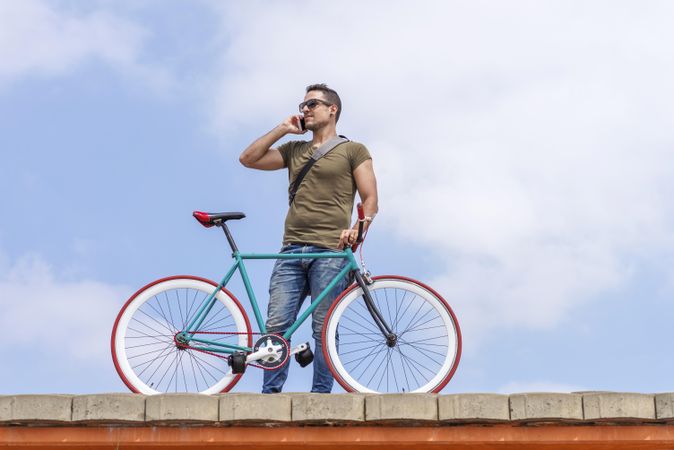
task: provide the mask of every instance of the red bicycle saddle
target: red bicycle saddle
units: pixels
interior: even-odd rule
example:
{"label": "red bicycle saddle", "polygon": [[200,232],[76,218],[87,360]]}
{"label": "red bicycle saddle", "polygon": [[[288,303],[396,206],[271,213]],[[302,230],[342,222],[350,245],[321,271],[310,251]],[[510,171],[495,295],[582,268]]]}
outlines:
{"label": "red bicycle saddle", "polygon": [[228,220],[238,220],[244,218],[246,214],[239,212],[233,212],[211,213],[204,212],[198,211],[194,211],[193,215],[203,226],[207,227],[211,227],[219,224]]}

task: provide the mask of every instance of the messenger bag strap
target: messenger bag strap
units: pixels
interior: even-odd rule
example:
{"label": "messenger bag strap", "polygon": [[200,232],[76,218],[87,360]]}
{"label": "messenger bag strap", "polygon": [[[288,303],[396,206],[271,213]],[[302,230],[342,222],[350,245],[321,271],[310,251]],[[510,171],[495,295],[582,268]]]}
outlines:
{"label": "messenger bag strap", "polygon": [[313,154],[309,160],[302,169],[296,178],[291,184],[289,188],[289,206],[292,205],[298,189],[305,176],[316,162],[337,146],[350,140],[344,136],[340,135],[330,139],[321,145]]}

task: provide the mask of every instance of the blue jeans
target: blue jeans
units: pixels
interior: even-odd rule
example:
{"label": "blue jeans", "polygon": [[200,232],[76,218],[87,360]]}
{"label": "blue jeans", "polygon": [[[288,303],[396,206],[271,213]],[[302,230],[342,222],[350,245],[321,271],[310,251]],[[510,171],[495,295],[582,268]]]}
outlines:
{"label": "blue jeans", "polygon": [[[289,329],[296,319],[301,306],[307,295],[311,295],[313,301],[345,266],[348,262],[343,258],[320,258],[318,259],[279,259],[275,263],[270,282],[270,296],[266,326],[268,332],[282,334]],[[335,298],[347,287],[349,277],[344,277],[326,296],[312,314],[312,325],[314,342],[313,379],[311,392],[327,393],[331,392],[334,380],[325,360],[322,349],[322,329],[325,317]],[[280,393],[287,378],[290,365],[289,362],[277,370],[264,370],[262,393]],[[291,244],[283,247],[280,253],[316,253],[329,251],[325,248],[308,245]]]}

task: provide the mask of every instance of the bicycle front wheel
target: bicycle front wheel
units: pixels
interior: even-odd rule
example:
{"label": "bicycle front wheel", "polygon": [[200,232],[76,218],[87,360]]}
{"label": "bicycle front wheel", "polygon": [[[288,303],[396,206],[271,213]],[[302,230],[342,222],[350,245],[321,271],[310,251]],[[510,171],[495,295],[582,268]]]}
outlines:
{"label": "bicycle front wheel", "polygon": [[396,276],[373,277],[374,283],[367,288],[376,306],[397,337],[397,342],[392,346],[387,345],[386,339],[374,321],[364,301],[362,288],[355,284],[342,293],[332,306],[326,317],[323,330],[323,349],[326,360],[335,378],[347,392],[379,393],[412,392],[439,392],[450,380],[458,365],[461,352],[461,335],[458,322],[448,303],[431,288],[415,280]]}
{"label": "bicycle front wheel", "polygon": [[[176,345],[175,334],[185,330],[206,298],[216,290],[217,284],[209,280],[188,276],[178,276],[158,280],[142,288],[129,299],[120,312],[114,324],[111,341],[112,357],[118,373],[126,385],[135,393],[154,394],[169,392],[199,392],[205,394],[214,394],[230,390],[242,376],[233,374],[225,359],[215,353],[196,349],[191,345],[187,348]],[[249,322],[244,310],[234,296],[222,287],[216,294],[216,301],[202,324],[195,337],[221,343],[250,347],[252,339]]]}

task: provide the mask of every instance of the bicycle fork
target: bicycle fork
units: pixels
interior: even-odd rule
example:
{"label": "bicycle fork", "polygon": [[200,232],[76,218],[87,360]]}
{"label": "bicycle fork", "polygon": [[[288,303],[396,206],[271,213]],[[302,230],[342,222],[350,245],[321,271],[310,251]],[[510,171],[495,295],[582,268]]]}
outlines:
{"label": "bicycle fork", "polygon": [[359,270],[354,271],[356,281],[363,291],[363,298],[366,306],[375,323],[378,327],[385,338],[387,346],[391,348],[395,346],[397,342],[397,335],[393,332],[374,302],[371,295],[367,284]]}

